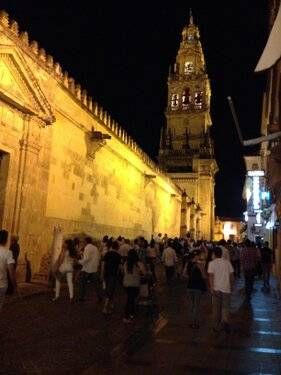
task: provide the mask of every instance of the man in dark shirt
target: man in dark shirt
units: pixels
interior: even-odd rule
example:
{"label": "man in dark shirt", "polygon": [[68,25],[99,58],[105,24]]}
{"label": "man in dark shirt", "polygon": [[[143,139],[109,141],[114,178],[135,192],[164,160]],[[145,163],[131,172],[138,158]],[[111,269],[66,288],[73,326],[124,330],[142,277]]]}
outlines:
{"label": "man in dark shirt", "polygon": [[103,260],[104,262],[103,273],[103,277],[105,285],[105,292],[106,296],[105,301],[103,312],[104,314],[108,314],[112,312],[113,306],[113,299],[116,286],[118,279],[118,275],[122,257],[118,252],[119,247],[119,243],[117,241],[113,241],[112,245],[108,252],[105,255]]}
{"label": "man in dark shirt", "polygon": [[256,248],[254,243],[252,243],[249,239],[245,239],[244,246],[241,252],[240,258],[242,267],[244,272],[246,301],[247,299],[248,303],[251,299],[251,295],[253,291],[255,272],[256,274],[256,269],[259,258],[257,248]]}
{"label": "man in dark shirt", "polygon": [[10,250],[12,251],[13,257],[15,261],[15,268],[16,270],[17,262],[20,252],[20,246],[18,242],[19,241],[19,237],[14,235],[12,235],[11,238]]}
{"label": "man in dark shirt", "polygon": [[264,286],[263,289],[265,291],[270,289],[270,273],[272,268],[273,258],[273,254],[272,250],[268,247],[268,242],[265,242],[263,247],[260,249],[261,261],[262,270]]}
{"label": "man in dark shirt", "polygon": [[[12,252],[13,258],[15,262],[14,265],[14,269],[16,272],[18,258],[20,253],[20,246],[18,242],[19,241],[19,237],[15,235],[12,235],[11,237],[10,250]],[[6,294],[10,295],[14,293],[14,290],[12,280],[11,280],[9,272],[7,273],[8,281],[8,287],[6,293]]]}

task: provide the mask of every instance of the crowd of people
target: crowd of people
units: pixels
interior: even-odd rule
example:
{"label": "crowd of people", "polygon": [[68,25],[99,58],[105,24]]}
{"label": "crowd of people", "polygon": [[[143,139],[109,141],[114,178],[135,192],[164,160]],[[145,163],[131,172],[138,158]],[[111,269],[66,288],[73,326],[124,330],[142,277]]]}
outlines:
{"label": "crowd of people", "polygon": [[243,270],[245,282],[245,300],[250,303],[255,276],[263,277],[264,284],[263,291],[270,291],[270,274],[273,261],[273,254],[267,243],[258,246],[246,239],[243,243],[237,244],[231,241],[222,240],[217,243],[202,241],[195,241],[188,236],[180,239],[176,238],[171,239],[166,235],[159,233],[154,239],[153,235],[150,242],[140,236],[132,241],[120,236],[116,239],[105,236],[102,240],[100,245],[94,244],[90,236],[83,239],[65,240],[57,265],[55,275],[56,284],[54,302],[59,298],[61,278],[65,275],[68,284],[70,300],[73,301],[73,280],[78,280],[78,302],[84,302],[86,295],[86,291],[90,285],[94,288],[98,301],[103,303],[103,314],[111,314],[114,309],[114,299],[116,288],[121,282],[127,295],[124,319],[124,323],[130,323],[135,317],[136,302],[142,290],[147,297],[150,290],[157,285],[157,275],[155,270],[156,264],[161,264],[165,267],[166,282],[169,287],[173,285],[173,280],[177,278],[186,279],[187,288],[190,299],[190,319],[192,328],[199,328],[200,302],[203,293],[209,291],[212,295],[213,317],[213,328],[216,332],[222,329],[229,330],[230,297],[235,277],[239,279]]}
{"label": "crowd of people", "polygon": [[[184,238],[170,238],[166,235],[159,234],[148,241],[140,236],[131,241],[121,236],[114,238],[105,235],[98,244],[91,237],[68,239],[64,239],[61,251],[52,268],[52,277],[54,289],[54,297],[51,301],[56,302],[60,297],[62,281],[66,280],[68,288],[70,302],[76,301],[83,303],[86,299],[90,289],[95,291],[97,302],[102,304],[102,311],[104,315],[112,314],[114,310],[114,298],[117,287],[121,284],[127,296],[126,304],[124,310],[124,323],[130,323],[135,319],[137,302],[141,297],[148,298],[157,287],[158,282],[156,268],[164,265],[167,287],[173,287],[175,279],[181,279],[186,285],[189,297],[190,313],[190,326],[195,329],[199,328],[200,322],[200,303],[202,295],[206,292],[210,292],[212,296],[213,320],[213,329],[216,333],[221,330],[229,331],[230,298],[235,278],[239,278],[243,272],[245,283],[245,301],[250,304],[255,277],[263,278],[263,292],[270,291],[270,275],[273,262],[273,253],[267,243],[256,245],[247,239],[238,244],[231,241],[222,240],[217,243],[204,241],[195,241],[188,235]],[[0,234],[0,310],[3,304],[8,285],[8,279],[16,291],[15,267],[19,250],[18,244],[12,243],[13,247],[9,247],[9,235],[7,231],[1,229]]]}

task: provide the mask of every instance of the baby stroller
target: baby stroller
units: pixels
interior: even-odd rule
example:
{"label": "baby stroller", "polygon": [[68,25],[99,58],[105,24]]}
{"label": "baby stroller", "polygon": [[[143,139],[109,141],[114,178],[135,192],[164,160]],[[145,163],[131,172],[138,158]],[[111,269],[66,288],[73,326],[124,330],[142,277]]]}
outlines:
{"label": "baby stroller", "polygon": [[139,309],[144,311],[148,317],[149,317],[153,320],[158,318],[158,309],[157,302],[155,297],[155,293],[153,283],[153,278],[151,273],[147,273],[147,274],[141,277],[141,281],[140,290],[138,298],[137,305]]}

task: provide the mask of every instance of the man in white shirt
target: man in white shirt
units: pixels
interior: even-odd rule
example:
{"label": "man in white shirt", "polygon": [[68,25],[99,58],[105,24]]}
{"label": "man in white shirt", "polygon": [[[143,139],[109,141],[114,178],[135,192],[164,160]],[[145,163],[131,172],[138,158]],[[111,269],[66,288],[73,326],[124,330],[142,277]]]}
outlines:
{"label": "man in white shirt", "polygon": [[212,295],[213,321],[213,329],[216,333],[222,328],[227,332],[229,332],[229,321],[230,303],[230,299],[233,281],[233,267],[229,261],[222,257],[222,251],[221,247],[215,247],[215,259],[209,263],[208,270],[210,288]]}
{"label": "man in white shirt", "polygon": [[86,245],[83,254],[82,259],[78,260],[82,267],[80,274],[79,287],[79,301],[82,302],[85,300],[86,290],[86,286],[88,282],[93,283],[96,294],[99,301],[102,301],[101,287],[101,283],[98,271],[100,262],[100,254],[97,247],[93,245],[91,236],[85,238]]}
{"label": "man in white shirt", "polygon": [[122,238],[121,245],[119,247],[119,253],[122,257],[122,260],[124,263],[127,258],[128,253],[132,246],[129,239]]}
{"label": "man in white shirt", "polygon": [[0,230],[0,312],[3,305],[8,284],[7,272],[9,273],[10,279],[13,285],[13,289],[15,292],[16,288],[15,269],[14,267],[15,261],[13,258],[12,252],[9,249],[8,243],[9,233],[5,230]]}
{"label": "man in white shirt", "polygon": [[164,264],[166,272],[166,274],[167,284],[170,285],[171,281],[174,276],[175,272],[175,268],[177,261],[177,256],[175,250],[171,247],[172,243],[170,242],[168,242],[168,247],[165,248],[162,255],[162,260]]}
{"label": "man in white shirt", "polygon": [[164,245],[162,235],[163,234],[159,233],[154,240],[155,241],[156,249],[158,254],[162,255],[164,249]]}

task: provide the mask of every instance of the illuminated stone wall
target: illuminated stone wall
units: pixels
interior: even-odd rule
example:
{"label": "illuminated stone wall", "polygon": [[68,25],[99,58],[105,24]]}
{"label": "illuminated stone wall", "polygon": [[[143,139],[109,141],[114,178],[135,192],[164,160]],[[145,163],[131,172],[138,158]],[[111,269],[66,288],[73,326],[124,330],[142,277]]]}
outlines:
{"label": "illuminated stone wall", "polygon": [[120,234],[132,238],[138,235],[143,235],[149,239],[151,235],[160,232],[173,236],[180,235],[181,193],[174,183],[162,173],[159,169],[102,107],[93,101],[81,87],[35,42],[30,42],[27,33],[21,33],[16,22],[10,20],[7,14],[0,12],[0,154],[1,158],[0,175],[0,225],[15,234],[19,234],[22,251],[21,260],[25,253],[31,262],[33,272],[46,272],[48,264],[48,253],[51,242],[53,226],[60,223],[66,233],[86,232],[98,238],[106,234],[115,236]]}
{"label": "illuminated stone wall", "polygon": [[187,229],[195,239],[206,239],[208,240],[214,238],[214,229],[215,219],[214,212],[215,208],[214,185],[214,180],[213,176],[217,168],[216,164],[212,159],[208,160],[193,159],[193,163],[195,172],[191,173],[173,174],[169,174],[173,180],[182,190],[186,191],[187,196],[192,197],[192,201],[189,201],[188,206],[190,207],[189,218],[189,224],[187,225]]}

